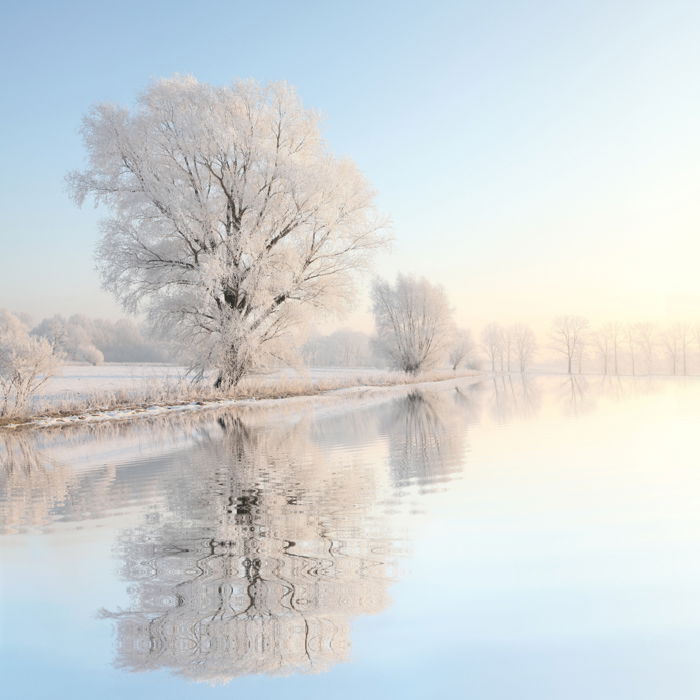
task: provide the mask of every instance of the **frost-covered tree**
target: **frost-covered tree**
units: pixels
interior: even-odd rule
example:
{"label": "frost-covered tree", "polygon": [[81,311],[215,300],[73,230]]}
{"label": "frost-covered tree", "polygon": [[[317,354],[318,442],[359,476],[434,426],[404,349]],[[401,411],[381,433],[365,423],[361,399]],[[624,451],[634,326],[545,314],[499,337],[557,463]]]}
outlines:
{"label": "frost-covered tree", "polygon": [[167,347],[157,339],[147,337],[135,323],[127,318],[114,321],[104,319],[95,319],[76,314],[67,319],[58,315],[43,320],[32,329],[31,335],[47,338],[57,353],[67,360],[88,362],[98,364],[104,361],[113,362],[160,362],[172,359]]}
{"label": "frost-covered tree", "polygon": [[536,338],[532,330],[528,325],[520,323],[513,326],[509,329],[509,334],[511,338],[511,342],[517,360],[520,373],[525,373],[529,368],[532,362],[537,346]]}
{"label": "frost-covered tree", "polygon": [[129,310],[144,309],[153,323],[189,349],[192,368],[201,376],[208,367],[218,368],[217,385],[228,389],[255,365],[284,352],[291,332],[300,326],[308,310],[333,310],[348,298],[356,271],[364,267],[371,252],[385,242],[384,223],[374,208],[374,193],[353,163],[332,157],[321,138],[316,114],[304,108],[292,87],[279,83],[263,86],[251,80],[226,87],[213,87],[188,76],[155,81],[139,99],[134,111],[108,104],[96,107],[84,121],[82,131],[89,157],[88,169],[68,175],[74,196],[79,205],[90,195],[111,209],[113,216],[103,222],[97,260],[104,284]]}
{"label": "frost-covered tree", "polygon": [[491,323],[484,327],[481,336],[482,344],[490,363],[492,373],[496,373],[496,360],[503,357],[503,352],[505,332],[503,328],[499,324]]}
{"label": "frost-covered tree", "polygon": [[606,332],[606,328],[604,327],[594,333],[592,337],[593,343],[598,353],[601,363],[601,370],[602,374],[607,375],[609,370],[609,366],[611,342],[610,335]]}
{"label": "frost-covered tree", "polygon": [[621,322],[613,321],[603,325],[592,335],[591,339],[599,354],[601,361],[601,372],[606,375],[611,371],[616,375],[620,375],[620,358],[621,346],[625,332],[624,326]]}
{"label": "frost-covered tree", "polygon": [[624,324],[623,331],[624,340],[627,346],[628,354],[630,362],[630,370],[632,375],[636,377],[637,371],[637,354],[636,350],[637,340],[635,324],[629,322]]}
{"label": "frost-covered tree", "polygon": [[673,375],[682,373],[684,376],[688,374],[688,354],[690,346],[692,327],[689,323],[680,321],[671,325],[663,335],[663,341],[669,361],[671,370]]}
{"label": "frost-covered tree", "polygon": [[391,365],[408,373],[415,374],[434,366],[444,359],[453,334],[452,311],[443,288],[431,283],[424,278],[398,274],[395,285],[377,278],[373,284],[372,295],[378,347],[383,355],[387,357]]}
{"label": "frost-covered tree", "polygon": [[31,331],[31,335],[45,338],[51,345],[55,354],[69,360],[89,362],[94,365],[101,364],[104,360],[104,355],[93,343],[89,329],[85,323],[81,323],[81,317],[76,316],[66,319],[58,314],[48,319],[44,319]]}
{"label": "frost-covered tree", "polygon": [[653,369],[655,349],[657,344],[657,330],[654,324],[647,322],[634,324],[634,330],[635,344],[639,349],[645,363],[647,375],[652,374]]}
{"label": "frost-covered tree", "polygon": [[573,362],[578,359],[578,371],[581,372],[582,359],[589,327],[588,319],[578,316],[561,316],[554,319],[551,339],[554,350],[563,355],[567,363],[567,374],[573,374]]}
{"label": "frost-covered tree", "polygon": [[453,339],[449,351],[448,360],[454,372],[461,366],[471,366],[475,360],[476,348],[471,332],[467,329],[459,329],[454,332]]}
{"label": "frost-covered tree", "polygon": [[0,415],[17,415],[25,411],[30,398],[55,372],[58,365],[52,346],[46,339],[30,336],[26,327],[15,315],[5,310],[0,310]]}

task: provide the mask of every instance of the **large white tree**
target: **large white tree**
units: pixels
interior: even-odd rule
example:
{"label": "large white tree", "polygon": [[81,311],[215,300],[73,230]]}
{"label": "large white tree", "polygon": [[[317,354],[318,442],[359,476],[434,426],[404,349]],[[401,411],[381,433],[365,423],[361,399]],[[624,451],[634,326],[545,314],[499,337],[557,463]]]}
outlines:
{"label": "large white tree", "polygon": [[444,360],[453,337],[454,329],[452,311],[443,288],[424,279],[399,274],[394,285],[381,279],[375,280],[372,291],[373,307],[379,349],[389,360],[391,365],[408,373],[416,374],[435,365]]}
{"label": "large white tree", "polygon": [[308,309],[335,309],[350,296],[356,271],[365,266],[369,253],[385,242],[384,223],[375,210],[373,191],[352,161],[332,157],[321,138],[316,114],[304,108],[292,87],[282,83],[263,86],[251,80],[226,87],[212,87],[187,76],[155,81],[139,99],[134,111],[111,105],[99,105],[85,118],[82,131],[89,157],[89,167],[68,177],[78,204],[90,195],[110,208],[113,216],[104,221],[97,259],[104,283],[129,310],[145,309],[153,322],[192,350],[192,365],[201,375],[208,366],[218,368],[218,386],[232,387],[251,367],[289,346],[288,334],[301,323]]}

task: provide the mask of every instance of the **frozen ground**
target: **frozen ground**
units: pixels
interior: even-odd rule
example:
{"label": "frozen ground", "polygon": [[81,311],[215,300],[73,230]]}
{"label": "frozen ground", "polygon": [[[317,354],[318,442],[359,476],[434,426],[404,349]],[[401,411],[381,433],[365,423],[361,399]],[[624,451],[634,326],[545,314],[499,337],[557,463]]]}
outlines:
{"label": "frozen ground", "polygon": [[183,377],[186,371],[184,367],[162,364],[107,363],[96,366],[81,364],[70,364],[64,365],[58,375],[48,380],[40,389],[35,398],[38,404],[50,404],[69,399],[85,399],[98,393],[134,389],[142,389],[147,383],[166,381],[176,381]]}
{"label": "frozen ground", "polygon": [[[34,398],[35,404],[44,407],[50,407],[66,400],[86,399],[99,394],[128,390],[140,391],[152,384],[166,382],[176,382],[186,377],[186,367],[163,364],[107,363],[97,366],[77,364],[65,364],[58,375],[48,380]],[[386,375],[386,370],[371,368],[316,368],[299,370],[286,369],[266,374],[266,380],[285,377],[317,380],[332,379],[347,379]]]}
{"label": "frozen ground", "polygon": [[446,370],[438,371],[412,378],[401,373],[373,368],[346,368],[284,369],[248,377],[238,387],[235,396],[222,396],[212,390],[211,383],[201,389],[186,382],[186,368],[161,364],[108,364],[98,366],[74,364],[64,366],[62,373],[49,381],[34,399],[32,423],[36,426],[63,425],[75,422],[103,422],[145,415],[155,416],[167,413],[181,413],[199,409],[203,406],[220,407],[251,402],[274,403],[280,398],[306,398],[323,394],[347,395],[372,389],[380,389],[465,377]]}

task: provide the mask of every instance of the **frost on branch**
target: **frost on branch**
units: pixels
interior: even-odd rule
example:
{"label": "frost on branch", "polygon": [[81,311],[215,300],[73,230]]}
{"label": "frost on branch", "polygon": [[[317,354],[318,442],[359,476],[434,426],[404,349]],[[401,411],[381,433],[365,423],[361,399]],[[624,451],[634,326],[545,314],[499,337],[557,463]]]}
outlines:
{"label": "frost on branch", "polygon": [[104,283],[129,310],[145,309],[153,323],[187,348],[193,369],[201,374],[209,367],[217,368],[219,386],[232,387],[251,368],[283,353],[292,345],[290,334],[301,326],[309,313],[339,309],[351,297],[355,273],[366,266],[370,252],[385,243],[384,224],[374,208],[374,193],[352,162],[332,157],[321,140],[316,114],[303,108],[294,90],[284,83],[262,86],[252,80],[221,88],[203,84],[188,76],[157,81],[141,96],[134,112],[110,105],[99,105],[84,121],[83,134],[89,157],[89,169],[67,177],[79,205],[90,195],[113,212],[103,223],[97,259]]}

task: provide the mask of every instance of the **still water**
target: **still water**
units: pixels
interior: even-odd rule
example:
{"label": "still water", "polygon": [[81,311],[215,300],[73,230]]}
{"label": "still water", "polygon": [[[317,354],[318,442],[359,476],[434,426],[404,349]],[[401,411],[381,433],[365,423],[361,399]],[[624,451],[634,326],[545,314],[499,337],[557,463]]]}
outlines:
{"label": "still water", "polygon": [[700,695],[700,380],[537,377],[513,379],[452,382],[301,401],[40,432],[0,433],[1,665],[3,698],[404,698],[686,700]]}

